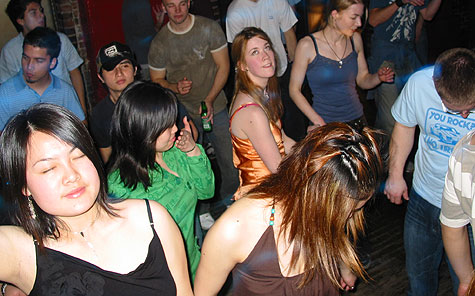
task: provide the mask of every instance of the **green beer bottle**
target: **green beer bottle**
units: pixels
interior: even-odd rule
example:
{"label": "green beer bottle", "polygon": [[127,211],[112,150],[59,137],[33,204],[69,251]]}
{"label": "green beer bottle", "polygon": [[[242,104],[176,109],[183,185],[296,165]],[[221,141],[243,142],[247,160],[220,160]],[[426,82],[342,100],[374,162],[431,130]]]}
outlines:
{"label": "green beer bottle", "polygon": [[208,120],[208,118],[204,118],[208,115],[208,112],[206,104],[203,100],[201,103],[201,117],[203,129],[205,132],[209,132],[212,130],[212,126],[210,121],[206,121]]}

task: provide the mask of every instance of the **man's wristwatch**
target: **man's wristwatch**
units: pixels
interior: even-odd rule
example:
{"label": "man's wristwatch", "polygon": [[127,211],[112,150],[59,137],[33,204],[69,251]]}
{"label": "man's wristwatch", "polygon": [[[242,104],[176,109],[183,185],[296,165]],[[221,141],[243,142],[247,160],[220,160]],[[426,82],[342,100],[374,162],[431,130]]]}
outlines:
{"label": "man's wristwatch", "polygon": [[397,0],[393,3],[397,3],[395,4],[399,7],[401,7],[405,5],[403,1],[404,0]]}

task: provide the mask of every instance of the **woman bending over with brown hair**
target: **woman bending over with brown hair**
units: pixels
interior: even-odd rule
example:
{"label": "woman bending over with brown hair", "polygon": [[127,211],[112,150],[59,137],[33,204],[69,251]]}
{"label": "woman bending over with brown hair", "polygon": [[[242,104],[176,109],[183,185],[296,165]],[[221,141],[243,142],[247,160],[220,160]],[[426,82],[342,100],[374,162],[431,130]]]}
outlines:
{"label": "woman bending over with brown hair", "polygon": [[234,152],[233,157],[234,165],[239,169],[241,185],[235,195],[235,199],[239,199],[242,195],[261,182],[271,173],[275,172],[283,156],[290,151],[294,141],[285,135],[280,120],[282,108],[275,72],[276,64],[271,42],[266,33],[256,27],[247,27],[236,36],[233,42],[231,55],[236,65],[236,81],[235,92],[230,109],[230,129]]}
{"label": "woman bending over with brown hair", "polygon": [[309,133],[305,139],[295,145],[292,152],[282,161],[276,173],[269,176],[266,180],[229,208],[209,231],[205,240],[195,282],[195,295],[216,295],[232,270],[233,278],[233,296],[242,295],[338,295],[338,289],[352,290],[356,279],[355,274],[364,278],[364,271],[356,254],[354,243],[363,227],[363,206],[373,195],[383,174],[383,163],[375,132],[368,128],[358,131],[344,123],[331,123]]}

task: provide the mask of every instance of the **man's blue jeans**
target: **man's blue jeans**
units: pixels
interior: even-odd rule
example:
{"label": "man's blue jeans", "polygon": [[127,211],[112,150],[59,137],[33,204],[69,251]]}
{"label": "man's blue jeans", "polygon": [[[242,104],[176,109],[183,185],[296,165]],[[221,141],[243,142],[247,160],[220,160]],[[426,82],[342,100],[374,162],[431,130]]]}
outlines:
{"label": "man's blue jeans", "polygon": [[[444,253],[440,222],[439,218],[441,210],[424,199],[412,189],[410,193],[410,199],[406,211],[404,227],[404,244],[406,255],[406,268],[409,280],[409,286],[408,295],[420,296],[431,295],[437,296],[439,267]],[[449,262],[448,261],[449,268],[454,286],[454,292],[458,286],[458,280]],[[472,249],[472,260],[474,257],[473,238],[470,238]],[[469,229],[470,236],[472,231]]]}

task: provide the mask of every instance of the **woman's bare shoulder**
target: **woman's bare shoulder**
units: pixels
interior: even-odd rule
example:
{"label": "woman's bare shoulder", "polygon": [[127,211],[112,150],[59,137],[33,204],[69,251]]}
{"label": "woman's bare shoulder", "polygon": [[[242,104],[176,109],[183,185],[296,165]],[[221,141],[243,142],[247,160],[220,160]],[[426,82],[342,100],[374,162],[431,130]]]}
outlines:
{"label": "woman's bare shoulder", "polygon": [[7,225],[3,225],[5,226],[0,226],[0,236],[2,241],[5,240],[17,243],[18,242],[23,242],[28,241],[33,242],[33,240],[32,236],[26,233],[21,227],[17,226]]}
{"label": "woman's bare shoulder", "polygon": [[269,201],[262,199],[253,199],[245,197],[235,202],[216,222],[216,226],[226,229],[234,229],[239,236],[244,235],[253,229],[261,225],[265,226],[266,221],[265,212],[269,205]]}

